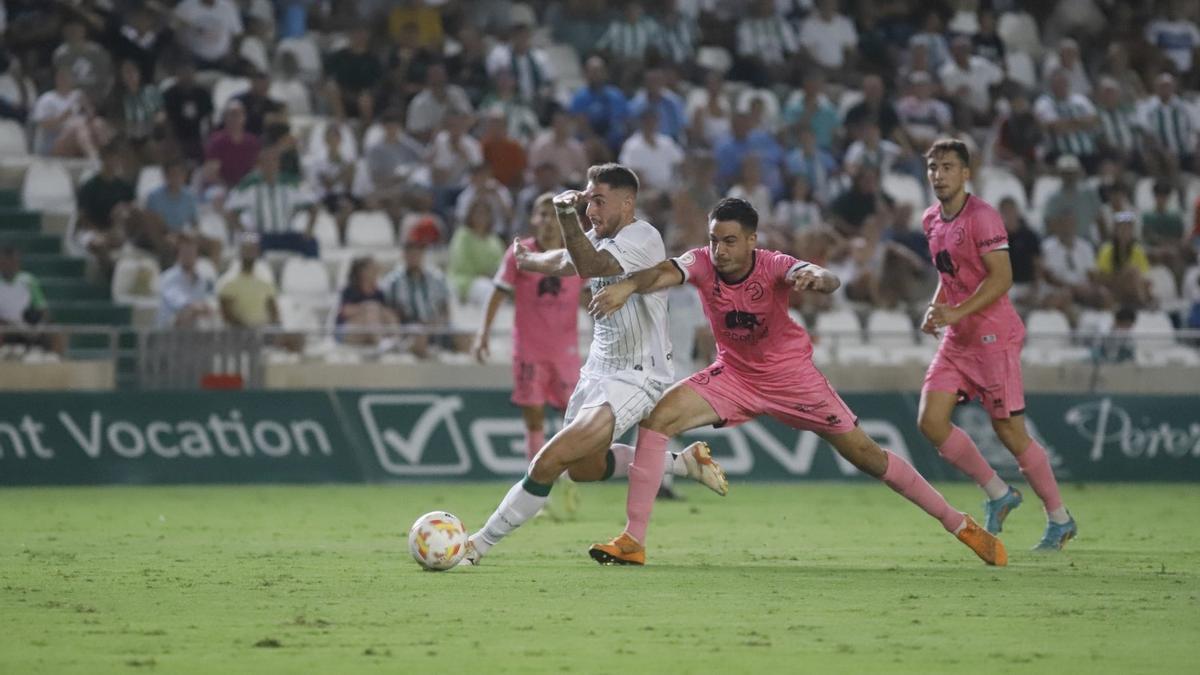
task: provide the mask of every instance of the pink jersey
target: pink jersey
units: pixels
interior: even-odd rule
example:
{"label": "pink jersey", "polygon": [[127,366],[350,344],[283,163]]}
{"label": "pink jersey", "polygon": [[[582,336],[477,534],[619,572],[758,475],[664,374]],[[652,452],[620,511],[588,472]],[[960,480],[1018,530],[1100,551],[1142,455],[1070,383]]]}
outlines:
{"label": "pink jersey", "polygon": [[672,260],[688,281],[698,288],[705,312],[718,345],[718,360],[741,373],[757,378],[776,379],[796,369],[801,362],[811,363],[812,346],[807,332],[788,315],[788,303],[791,285],[786,278],[790,271],[809,265],[788,255],[775,251],[756,249],[751,270],[745,278],[735,283],[728,283],[719,278],[708,248],[695,248]]}
{"label": "pink jersey", "polygon": [[[988,275],[982,256],[988,252],[1008,249],[1007,233],[1000,215],[993,207],[974,195],[969,195],[959,215],[947,220],[943,218],[940,204],[934,204],[923,214],[923,226],[933,261],[939,273],[945,302],[955,306],[962,303],[976,291]],[[1024,337],[1024,326],[1006,293],[985,309],[964,318],[946,330],[946,340],[951,346],[967,349],[997,349],[1021,345]]]}
{"label": "pink jersey", "polygon": [[[513,355],[515,360],[532,361],[553,361],[565,355],[575,355],[578,349],[577,314],[583,281],[579,276],[554,277],[532,272],[518,270],[512,248],[508,248],[494,280],[497,286],[514,294],[515,313],[513,332]],[[535,238],[528,238],[521,243],[531,251],[541,251]]]}

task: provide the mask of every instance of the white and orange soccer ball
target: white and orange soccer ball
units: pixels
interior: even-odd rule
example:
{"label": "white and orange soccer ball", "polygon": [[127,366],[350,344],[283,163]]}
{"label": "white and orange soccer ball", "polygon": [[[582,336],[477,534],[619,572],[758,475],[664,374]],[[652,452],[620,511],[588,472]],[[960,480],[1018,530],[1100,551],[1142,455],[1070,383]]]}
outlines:
{"label": "white and orange soccer ball", "polygon": [[459,518],[450,513],[442,511],[434,511],[421,516],[411,527],[408,539],[410,553],[421,567],[430,571],[442,571],[450,569],[459,563],[465,554],[468,535],[465,527]]}

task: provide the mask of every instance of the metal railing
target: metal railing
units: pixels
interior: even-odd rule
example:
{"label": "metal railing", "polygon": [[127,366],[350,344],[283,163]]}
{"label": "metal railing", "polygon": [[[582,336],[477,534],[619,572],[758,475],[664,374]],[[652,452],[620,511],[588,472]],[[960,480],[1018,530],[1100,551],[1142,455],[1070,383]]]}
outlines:
{"label": "metal railing", "polygon": [[[199,388],[211,376],[235,376],[240,387],[261,388],[268,365],[289,363],[390,364],[425,361],[462,366],[474,364],[468,353],[473,331],[450,327],[430,328],[417,326],[329,327],[301,331],[272,328],[259,329],[167,330],[98,325],[50,325],[34,327],[0,326],[0,368],[5,361],[31,363],[79,360],[109,360],[116,364],[118,387],[154,390]],[[1046,365],[1065,364],[1090,367],[1093,390],[1106,366],[1128,359],[1141,366],[1200,368],[1200,330],[1182,330],[1167,334],[1113,336],[1086,331],[1028,335],[1024,355],[1027,363]],[[827,331],[814,338],[819,362],[869,366],[926,364],[936,344],[915,332]],[[492,362],[508,361],[512,334],[499,326],[492,334]],[[15,343],[9,336],[24,338]]]}

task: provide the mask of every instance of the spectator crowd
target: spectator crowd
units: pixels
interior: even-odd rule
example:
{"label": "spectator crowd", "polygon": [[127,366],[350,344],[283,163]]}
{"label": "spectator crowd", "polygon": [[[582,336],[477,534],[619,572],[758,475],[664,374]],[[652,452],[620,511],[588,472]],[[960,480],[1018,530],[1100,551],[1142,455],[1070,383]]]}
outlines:
{"label": "spectator crowd", "polygon": [[[132,255],[159,266],[160,326],[271,325],[282,321],[272,274],[255,274],[260,262],[348,255],[329,320],[333,326],[447,326],[451,305],[478,305],[486,299],[506,242],[527,231],[533,202],[539,194],[579,186],[589,164],[620,160],[641,177],[640,207],[675,253],[706,243],[706,210],[722,195],[742,196],[759,209],[761,242],[836,270],[844,284],[833,299],[796,297],[796,308],[807,315],[838,306],[920,311],[936,280],[919,219],[932,198],[925,181],[924,149],[937,137],[956,136],[973,148],[972,190],[999,208],[1010,236],[1015,300],[1022,311],[1058,309],[1074,322],[1081,310],[1167,310],[1179,327],[1200,326],[1200,281],[1193,272],[1200,246],[1200,3],[1182,1],[1023,0],[664,0],[653,2],[462,0],[5,0],[0,3],[0,115],[24,125],[33,154],[85,163],[72,238],[106,276]],[[378,345],[381,335],[346,330],[343,341]],[[422,338],[411,345],[422,354],[439,342]]]}

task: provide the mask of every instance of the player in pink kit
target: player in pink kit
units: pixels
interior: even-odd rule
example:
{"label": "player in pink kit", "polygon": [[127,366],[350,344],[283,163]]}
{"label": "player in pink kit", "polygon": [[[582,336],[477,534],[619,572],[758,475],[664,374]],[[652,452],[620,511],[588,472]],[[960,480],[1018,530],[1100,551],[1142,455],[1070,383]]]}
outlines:
{"label": "player in pink kit", "polygon": [[996,209],[964,189],[970,176],[968,149],[958,140],[938,140],[926,154],[929,181],[939,201],[924,212],[923,227],[935,265],[940,275],[938,288],[923,321],[922,330],[933,335],[945,328],[944,337],[925,377],[918,417],[920,431],[933,443],[942,457],[978,483],[987,495],[985,528],[998,534],[1007,515],[1022,503],[1022,495],[997,475],[965,432],[951,422],[953,408],[962,400],[979,399],[991,415],[993,430],[1017,460],[1021,471],[1044,504],[1048,519],[1045,534],[1034,550],[1057,551],[1078,532],[1075,522],[1066,509],[1044,448],[1026,432],[1020,352],[1026,331],[1007,294],[1012,282],[1006,229]]}
{"label": "player in pink kit", "polygon": [[[578,381],[581,363],[578,351],[577,313],[584,280],[577,276],[553,276],[518,270],[515,249],[509,247],[495,277],[495,288],[490,298],[472,350],[478,360],[483,363],[489,354],[490,329],[498,309],[507,296],[513,298],[515,309],[513,332],[513,390],[511,401],[521,408],[526,430],[526,457],[531,460],[545,443],[545,404],[564,412],[570,396]],[[531,221],[535,236],[518,242],[523,249],[538,252],[563,248],[562,235],[555,216],[552,193],[546,193],[535,199]]]}
{"label": "player in pink kit", "polygon": [[725,198],[709,214],[710,246],[693,250],[609,286],[597,293],[590,306],[594,315],[605,316],[623,305],[633,292],[646,293],[687,282],[697,287],[718,346],[717,362],[672,387],[639,426],[634,461],[629,471],[626,530],[610,543],[594,545],[589,554],[602,564],[644,564],[644,541],[653,501],[662,473],[663,449],[670,437],[703,425],[737,425],[764,413],[792,427],[817,433],[860,470],[882,481],[934,517],[989,564],[1004,565],[1007,559],[1003,545],[966,515],[955,510],[902,458],[879,447],[858,425],[855,416],[812,362],[812,345],[806,332],[788,316],[788,298],[793,289],[832,293],[841,282],[831,272],[782,253],[755,248],[758,215],[744,199]]}

